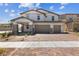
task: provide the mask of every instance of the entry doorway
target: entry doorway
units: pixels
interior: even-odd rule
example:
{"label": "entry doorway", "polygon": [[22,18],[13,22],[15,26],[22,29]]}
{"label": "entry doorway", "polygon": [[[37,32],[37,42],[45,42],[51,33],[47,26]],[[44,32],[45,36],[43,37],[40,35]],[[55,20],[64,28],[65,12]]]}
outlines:
{"label": "entry doorway", "polygon": [[23,25],[22,24],[18,24],[18,32],[22,32],[23,30],[22,29]]}

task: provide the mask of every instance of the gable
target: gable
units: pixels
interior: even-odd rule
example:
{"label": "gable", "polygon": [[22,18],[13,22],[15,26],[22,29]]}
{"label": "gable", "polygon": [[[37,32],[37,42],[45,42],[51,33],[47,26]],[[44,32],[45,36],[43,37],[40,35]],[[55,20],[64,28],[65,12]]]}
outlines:
{"label": "gable", "polygon": [[26,11],[22,13],[19,14],[23,15],[22,14],[34,13],[39,13],[44,15],[49,14],[53,14],[59,16],[59,15],[53,12],[46,10],[42,9],[38,9],[36,10],[32,10]]}
{"label": "gable", "polygon": [[25,17],[19,17],[11,20],[12,22],[21,23],[33,23],[33,21]]}
{"label": "gable", "polygon": [[59,14],[53,12],[43,9],[38,9],[38,11],[39,11],[46,14],[52,14],[50,15],[54,14],[52,15],[58,15],[59,17]]}
{"label": "gable", "polygon": [[24,15],[32,13],[37,14],[41,14],[45,15],[46,14],[37,10],[31,10],[27,11],[19,14]]}

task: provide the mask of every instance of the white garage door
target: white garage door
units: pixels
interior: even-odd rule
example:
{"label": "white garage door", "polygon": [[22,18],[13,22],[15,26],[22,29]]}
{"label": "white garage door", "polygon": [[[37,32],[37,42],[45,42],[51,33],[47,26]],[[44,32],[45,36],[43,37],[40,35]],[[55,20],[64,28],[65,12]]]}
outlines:
{"label": "white garage door", "polygon": [[35,31],[38,33],[49,33],[50,31],[50,25],[36,25],[35,27]]}
{"label": "white garage door", "polygon": [[54,33],[61,33],[61,25],[54,25]]}

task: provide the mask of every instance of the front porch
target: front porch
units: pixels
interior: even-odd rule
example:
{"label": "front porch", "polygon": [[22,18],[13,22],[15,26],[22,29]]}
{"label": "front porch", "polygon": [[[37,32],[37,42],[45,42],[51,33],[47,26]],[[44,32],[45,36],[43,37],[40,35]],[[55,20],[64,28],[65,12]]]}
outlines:
{"label": "front porch", "polygon": [[12,33],[15,34],[27,34],[25,33],[29,32],[33,33],[34,32],[33,28],[33,24],[22,22],[24,23],[20,22],[22,23],[18,22],[20,23],[16,22],[18,23],[13,23],[12,26]]}

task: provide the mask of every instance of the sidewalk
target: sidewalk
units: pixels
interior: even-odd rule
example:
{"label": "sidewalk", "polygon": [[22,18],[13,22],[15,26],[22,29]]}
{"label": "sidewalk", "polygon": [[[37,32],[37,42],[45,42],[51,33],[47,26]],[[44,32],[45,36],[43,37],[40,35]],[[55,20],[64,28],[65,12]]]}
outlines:
{"label": "sidewalk", "polygon": [[0,48],[37,48],[50,47],[56,48],[61,47],[79,47],[79,41],[28,41],[26,42],[0,42]]}

